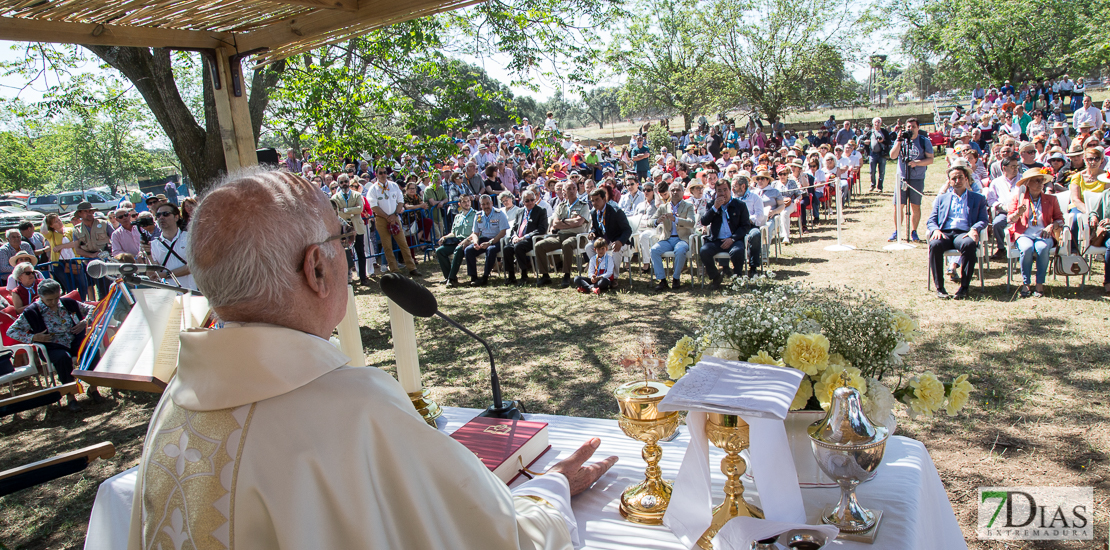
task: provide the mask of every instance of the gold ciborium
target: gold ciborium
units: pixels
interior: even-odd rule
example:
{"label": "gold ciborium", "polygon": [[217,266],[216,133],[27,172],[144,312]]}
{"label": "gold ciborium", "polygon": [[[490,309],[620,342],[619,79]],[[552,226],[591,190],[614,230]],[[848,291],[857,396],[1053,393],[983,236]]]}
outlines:
{"label": "gold ciborium", "polygon": [[619,425],[626,435],[644,443],[642,457],[647,464],[644,480],[627,488],[621,495],[620,514],[631,522],[653,525],[661,524],[672,492],[672,484],[662,478],[658,464],[661,458],[662,451],[657,442],[670,436],[677,431],[680,416],[678,412],[660,412],[657,407],[669,389],[669,385],[657,380],[647,380],[623,384],[614,391],[620,410]]}
{"label": "gold ciborium", "polygon": [[706,550],[713,549],[712,539],[725,524],[734,517],[745,516],[763,519],[763,512],[757,507],[746,502],[743,497],[744,487],[739,477],[746,471],[746,466],[739,453],[750,446],[749,425],[737,415],[709,413],[706,425],[707,438],[713,445],[725,451],[726,455],[721,462],[721,470],[727,476],[724,488],[725,499],[722,504],[714,508],[711,525],[698,541],[697,545]]}

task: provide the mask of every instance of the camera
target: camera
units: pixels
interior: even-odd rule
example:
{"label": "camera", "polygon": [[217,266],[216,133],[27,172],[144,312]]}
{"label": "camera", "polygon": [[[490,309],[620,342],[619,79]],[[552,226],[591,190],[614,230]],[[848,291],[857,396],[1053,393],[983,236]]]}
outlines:
{"label": "camera", "polygon": [[899,139],[907,141],[913,139],[913,133],[909,130],[905,130],[900,134]]}

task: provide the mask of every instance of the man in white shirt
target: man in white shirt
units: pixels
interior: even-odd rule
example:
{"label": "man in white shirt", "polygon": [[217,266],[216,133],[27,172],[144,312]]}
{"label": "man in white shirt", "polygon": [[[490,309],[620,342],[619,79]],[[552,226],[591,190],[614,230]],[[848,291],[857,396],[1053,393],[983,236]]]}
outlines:
{"label": "man in white shirt", "polygon": [[555,121],[553,112],[546,112],[546,118],[544,124],[544,131],[558,132],[558,125],[557,121]]}
{"label": "man in white shirt", "polygon": [[[366,197],[369,202],[374,213],[374,222],[381,241],[381,247],[390,271],[397,274],[399,270],[393,249],[393,242],[396,242],[401,251],[403,259],[409,274],[415,277],[422,276],[415,264],[401,225],[400,214],[404,210],[403,195],[398,185],[388,179],[386,170],[380,166],[376,171],[376,178],[370,185]],[[351,239],[355,236],[352,230]]]}
{"label": "man in white shirt", "polygon": [[626,177],[624,191],[618,203],[620,208],[628,216],[633,216],[638,205],[644,201],[644,195],[639,189],[639,183],[635,176],[630,174]]}
{"label": "man in white shirt", "polygon": [[[198,208],[190,229],[196,234],[189,254],[199,283],[209,303],[226,325],[222,329],[182,331],[177,373],[153,413],[138,470],[128,548],[179,548],[186,539],[191,547],[257,549],[275,548],[412,549],[422,548],[547,549],[570,550],[579,538],[569,499],[596,481],[615,461],[615,456],[583,469],[582,465],[599,443],[595,438],[546,474],[511,491],[465,447],[424,422],[397,381],[379,368],[346,366],[350,359],[327,341],[347,310],[346,263],[341,244],[346,234],[325,198],[306,181],[265,171],[218,186]],[[240,248],[226,246],[227,234],[247,239],[244,247],[257,251],[255,262],[243,263]],[[250,203],[259,216],[242,216],[241,205]]]}
{"label": "man in white shirt", "polygon": [[522,118],[522,127],[521,129],[526,139],[534,139],[534,130],[527,117]]}
{"label": "man in white shirt", "polygon": [[[1011,154],[1000,159],[1001,170],[1002,174],[993,180],[988,188],[985,196],[988,208],[988,217],[991,221],[997,249],[992,257],[996,259],[1004,258],[1006,254],[1005,245],[1005,232],[1008,225],[1008,210],[1017,191],[1013,185],[1020,179],[1022,161],[1018,155]],[[1064,156],[1059,152],[1054,155]]]}
{"label": "man in white shirt", "polygon": [[1102,112],[1097,108],[1092,105],[1092,98],[1088,95],[1084,95],[1082,102],[1082,108],[1075,111],[1073,118],[1073,123],[1074,127],[1079,128],[1080,124],[1084,122],[1089,122],[1094,129],[1100,129],[1104,123],[1103,119]]}

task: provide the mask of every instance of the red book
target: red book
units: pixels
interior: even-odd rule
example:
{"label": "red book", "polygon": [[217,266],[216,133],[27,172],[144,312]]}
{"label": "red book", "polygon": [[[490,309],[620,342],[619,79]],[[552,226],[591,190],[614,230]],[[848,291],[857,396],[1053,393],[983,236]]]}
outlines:
{"label": "red book", "polygon": [[470,450],[496,475],[507,484],[512,483],[524,468],[530,467],[535,461],[549,449],[547,423],[529,421],[476,417],[450,435]]}

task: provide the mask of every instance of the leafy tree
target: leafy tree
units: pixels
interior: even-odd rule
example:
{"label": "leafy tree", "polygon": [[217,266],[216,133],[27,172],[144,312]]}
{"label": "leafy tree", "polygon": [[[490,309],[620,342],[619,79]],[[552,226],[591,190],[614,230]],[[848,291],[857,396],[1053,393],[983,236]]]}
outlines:
{"label": "leafy tree", "polygon": [[31,138],[8,131],[2,131],[0,135],[0,190],[6,192],[19,190],[32,191],[40,190],[49,184],[51,176],[49,155],[38,149]]}
{"label": "leafy tree", "polygon": [[708,8],[701,13],[699,20],[705,28],[705,36],[719,56],[727,77],[720,81],[721,94],[731,97],[734,106],[744,106],[760,112],[769,121],[778,121],[787,111],[809,108],[818,103],[843,101],[854,97],[844,66],[854,53],[853,39],[870,29],[866,14],[855,13],[848,1],[832,0],[711,0]]}
{"label": "leafy tree", "polygon": [[685,129],[689,131],[693,117],[710,109],[717,104],[723,68],[715,61],[707,38],[698,24],[699,7],[697,0],[641,0],[634,13],[648,14],[631,20],[625,29],[614,33],[614,41],[606,55],[608,66],[617,67],[629,78],[620,93],[621,114],[627,117],[635,113],[663,112],[681,114],[685,121]]}
{"label": "leafy tree", "polygon": [[613,87],[599,87],[582,92],[582,100],[583,104],[581,112],[584,117],[598,124],[600,130],[604,124],[620,116],[620,89]]}
{"label": "leafy tree", "polygon": [[1057,78],[1066,73],[1085,74],[1110,62],[1110,41],[1106,30],[1110,20],[1110,11],[1105,1],[1081,2],[1062,0],[993,1],[989,0],[891,0],[884,6],[895,24],[907,28],[901,38],[906,49],[935,61],[944,81],[971,87],[985,80],[994,82]]}

